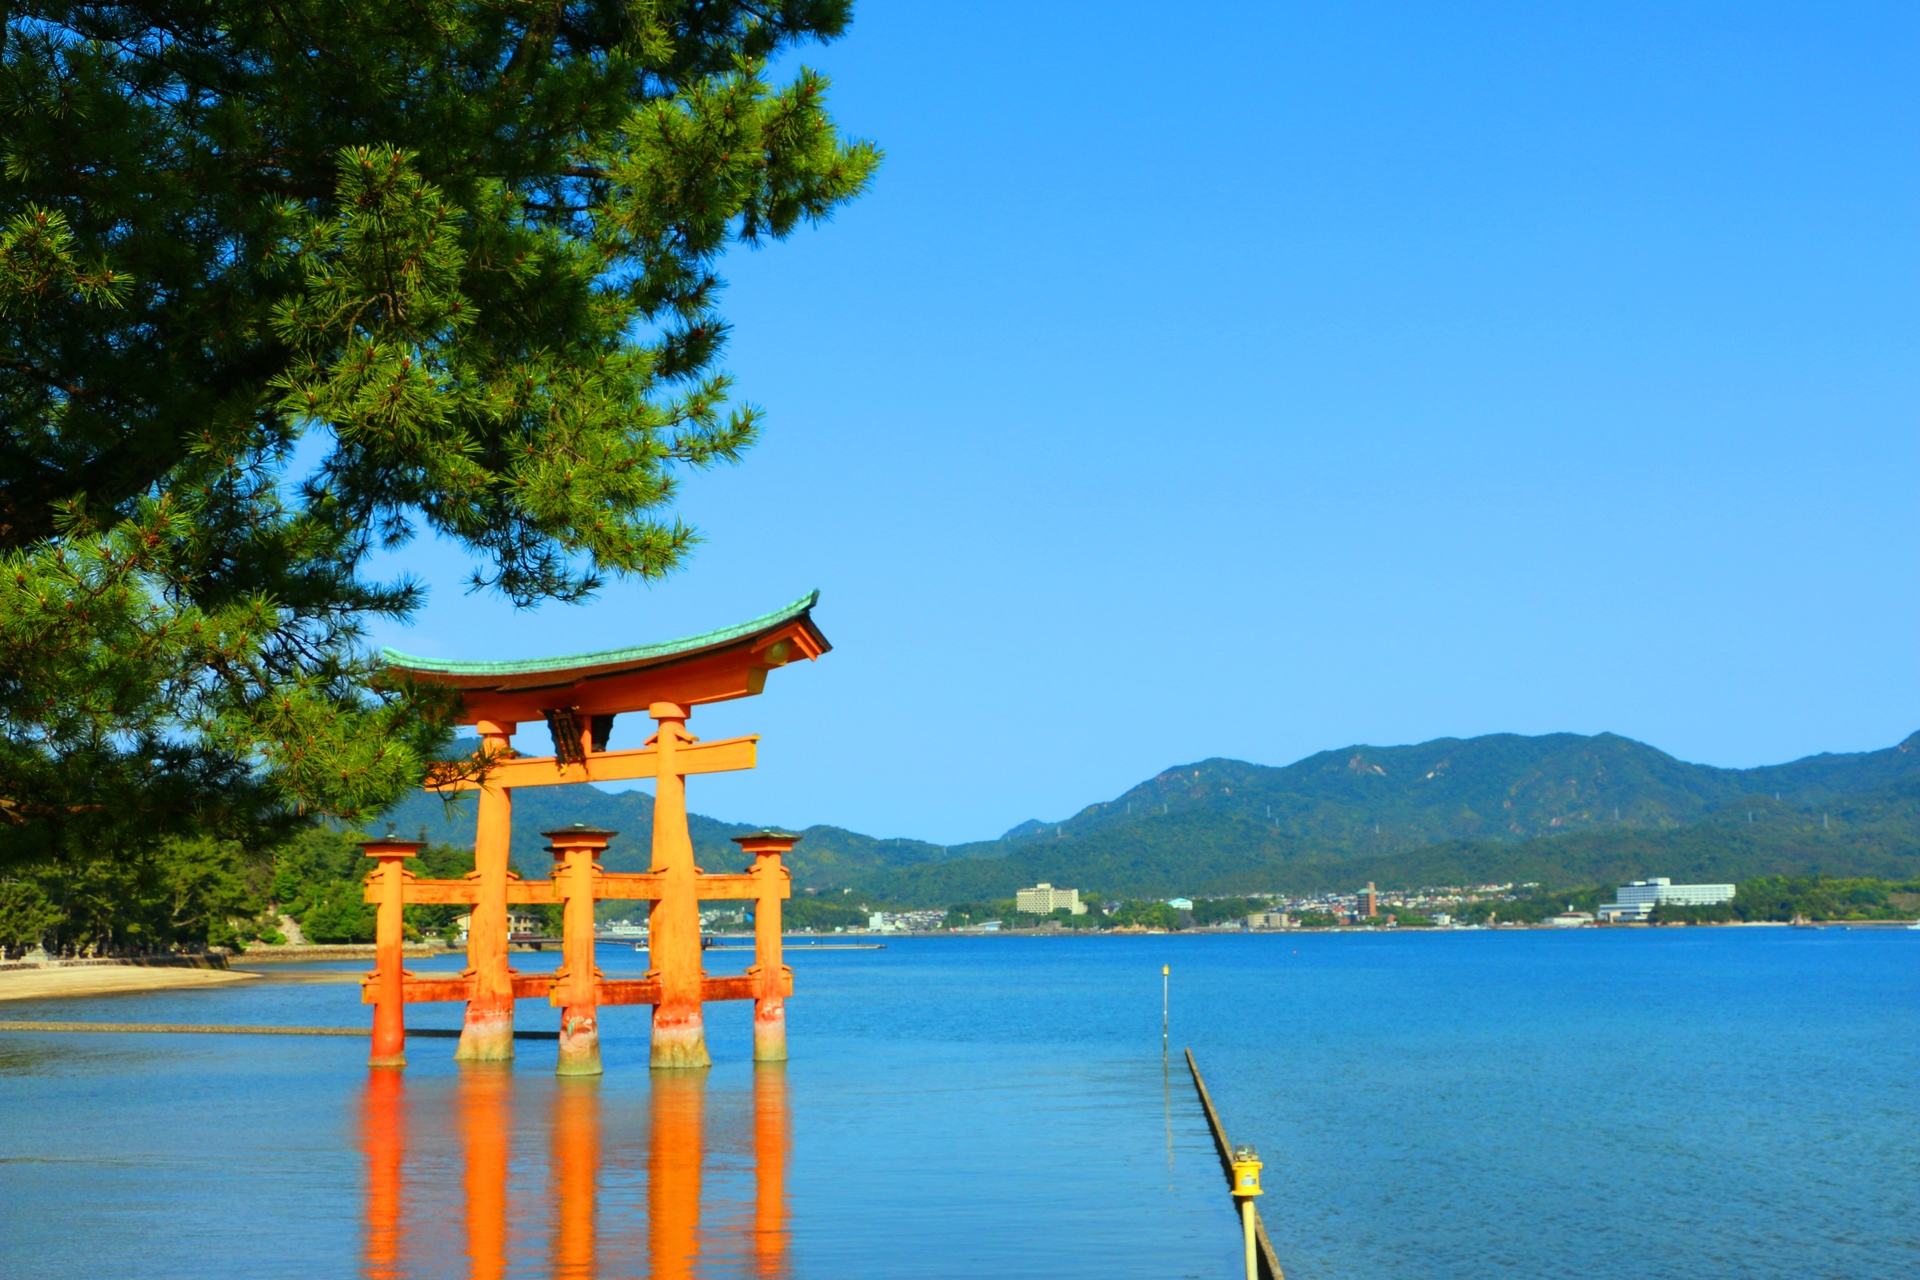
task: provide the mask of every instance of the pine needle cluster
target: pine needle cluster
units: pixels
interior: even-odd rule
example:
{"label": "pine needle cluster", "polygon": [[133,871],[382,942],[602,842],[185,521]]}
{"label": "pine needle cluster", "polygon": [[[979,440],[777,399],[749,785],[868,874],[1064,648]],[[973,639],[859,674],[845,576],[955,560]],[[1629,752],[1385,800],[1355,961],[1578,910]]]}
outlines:
{"label": "pine needle cluster", "polygon": [[586,599],[610,577],[656,579],[682,564],[698,535],[674,514],[677,475],[739,459],[759,428],[718,363],[726,339],[717,262],[730,245],[782,239],[862,192],[880,160],[875,146],[843,136],[826,112],[824,78],[807,69],[771,84],[768,60],[845,29],[848,0],[317,0],[29,1],[8,6],[0,52],[0,862],[138,845],[168,835],[255,839],[306,814],[352,816],[381,808],[413,786],[448,734],[443,696],[383,679],[364,650],[367,620],[409,616],[424,598],[419,581],[370,579],[368,557],[429,531],[472,552],[476,584],[520,604]]}

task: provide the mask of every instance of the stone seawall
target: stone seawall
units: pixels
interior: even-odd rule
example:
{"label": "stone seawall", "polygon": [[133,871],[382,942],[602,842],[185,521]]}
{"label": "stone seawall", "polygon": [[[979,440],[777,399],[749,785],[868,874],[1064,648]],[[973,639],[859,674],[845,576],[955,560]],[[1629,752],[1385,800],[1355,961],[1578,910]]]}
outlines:
{"label": "stone seawall", "polygon": [[0,962],[0,972],[25,970],[44,971],[106,967],[227,969],[229,956],[222,953],[199,953],[117,957],[94,957],[27,959]]}
{"label": "stone seawall", "polygon": [[[371,961],[375,955],[374,944],[350,944],[330,945],[314,944],[310,945],[266,946],[251,946],[234,958],[247,965],[262,963],[290,963],[347,959]],[[430,943],[407,944],[404,950],[405,956],[419,958],[465,953]]]}

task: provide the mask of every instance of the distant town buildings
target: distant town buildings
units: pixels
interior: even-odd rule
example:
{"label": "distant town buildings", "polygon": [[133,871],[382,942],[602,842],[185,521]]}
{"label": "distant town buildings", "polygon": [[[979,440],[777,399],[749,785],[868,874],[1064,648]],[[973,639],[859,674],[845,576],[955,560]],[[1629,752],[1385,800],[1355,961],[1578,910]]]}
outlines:
{"label": "distant town buildings", "polygon": [[[944,923],[947,913],[937,910],[914,910],[902,912],[869,912],[868,929],[874,932],[930,932],[940,928]],[[997,927],[998,921],[992,923]]]}
{"label": "distant town buildings", "polygon": [[[546,927],[544,919],[531,913],[510,910],[508,917],[508,928],[510,937],[529,936],[542,933]],[[471,918],[471,912],[456,916],[453,925],[460,945],[464,945],[469,934]]]}
{"label": "distant town buildings", "polygon": [[[1200,900],[1201,906],[1233,904],[1234,915],[1219,914],[1203,925],[1192,918],[1197,899],[1179,896],[1161,901],[1184,917],[1175,928],[1221,931],[1301,929],[1338,924],[1371,929],[1412,928],[1467,929],[1529,927],[1583,927],[1615,921],[1645,921],[1657,905],[1710,905],[1733,900],[1737,885],[1676,885],[1664,877],[1621,885],[1614,902],[1600,906],[1597,917],[1570,905],[1555,917],[1507,910],[1507,904],[1538,899],[1545,892],[1538,882],[1384,888],[1370,881],[1364,888],[1293,895],[1278,893],[1223,894]],[[1079,892],[1042,883],[1015,895],[1021,921],[1007,920],[1005,927],[1034,924],[1031,917],[1065,909],[1080,916],[1094,904],[1081,902]],[[928,927],[905,923],[906,913],[875,913],[868,926],[875,930]],[[1126,905],[1115,899],[1098,903],[1099,913],[1112,918]],[[976,932],[998,926],[977,921],[954,927],[956,932]]]}
{"label": "distant town buildings", "polygon": [[1659,877],[1632,882],[1616,889],[1616,902],[1599,906],[1599,917],[1604,922],[1646,921],[1656,906],[1667,905],[1687,906],[1712,905],[1732,901],[1736,893],[1736,885],[1729,884],[1674,885],[1668,878]]}
{"label": "distant town buildings", "polygon": [[1066,909],[1073,915],[1085,914],[1088,909],[1086,904],[1080,903],[1077,889],[1057,889],[1048,883],[1042,882],[1033,888],[1017,890],[1015,904],[1018,912],[1045,915],[1060,909]]}
{"label": "distant town buildings", "polygon": [[[1537,882],[1385,888],[1369,882],[1364,888],[1297,895],[1270,894],[1220,895],[1210,901],[1221,906],[1231,901],[1236,914],[1216,918],[1201,926],[1193,918],[1196,900],[1187,896],[1161,900],[1183,918],[1177,927],[1221,931],[1294,929],[1339,924],[1364,928],[1437,928],[1582,927],[1613,921],[1645,921],[1659,905],[1711,905],[1732,900],[1736,885],[1677,885],[1662,877],[1620,886],[1615,901],[1600,907],[1597,917],[1569,906],[1563,913],[1544,918],[1526,911],[1513,920],[1506,904],[1537,898],[1543,889]],[[937,910],[866,911],[865,929],[855,925],[847,932],[990,932],[1034,925],[1034,919],[1062,911],[1087,915],[1094,904],[1081,901],[1080,892],[1043,882],[1015,893],[1018,918],[948,924],[949,914]],[[1097,908],[1103,916],[1116,917],[1126,905],[1118,900],[1103,900]]]}

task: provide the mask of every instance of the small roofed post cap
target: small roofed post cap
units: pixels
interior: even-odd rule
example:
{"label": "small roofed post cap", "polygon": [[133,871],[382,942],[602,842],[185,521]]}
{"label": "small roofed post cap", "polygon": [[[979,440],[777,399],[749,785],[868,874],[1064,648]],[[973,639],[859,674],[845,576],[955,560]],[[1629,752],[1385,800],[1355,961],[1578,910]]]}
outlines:
{"label": "small roofed post cap", "polygon": [[733,837],[734,842],[740,844],[744,851],[758,855],[779,854],[787,852],[804,837],[796,834],[770,830],[764,830],[745,835]]}
{"label": "small roofed post cap", "polygon": [[391,857],[408,858],[418,856],[419,850],[424,847],[425,841],[402,839],[394,830],[390,829],[383,837],[359,842],[366,856],[376,858]]}
{"label": "small roofed post cap", "polygon": [[564,828],[540,833],[549,841],[552,849],[581,848],[604,849],[618,832],[577,823]]}

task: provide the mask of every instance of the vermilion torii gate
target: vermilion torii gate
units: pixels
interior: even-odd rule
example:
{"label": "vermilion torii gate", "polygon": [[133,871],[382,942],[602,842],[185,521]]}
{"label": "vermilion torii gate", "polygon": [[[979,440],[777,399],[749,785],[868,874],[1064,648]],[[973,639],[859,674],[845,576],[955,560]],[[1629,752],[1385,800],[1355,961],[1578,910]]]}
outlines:
{"label": "vermilion torii gate", "polygon": [[[791,993],[791,973],[780,961],[780,901],[790,896],[790,876],[781,859],[798,838],[773,831],[738,839],[755,864],[744,873],[709,875],[694,865],[685,798],[686,776],[755,767],[757,736],[702,743],[684,728],[694,705],[760,694],[768,671],[802,657],[813,660],[831,648],[810,617],[817,591],[786,608],[730,628],[661,644],[526,662],[447,662],[382,651],[389,669],[420,681],[454,686],[462,698],[459,722],[476,725],[482,740],[479,781],[466,766],[429,781],[429,790],[479,790],[474,872],[462,881],[416,879],[404,864],[420,847],[415,841],[373,841],[365,849],[380,865],[369,875],[364,898],[378,905],[377,969],[363,985],[363,1002],[376,1005],[371,1063],[404,1067],[404,1004],[419,1001],[465,1000],[468,1008],[456,1058],[469,1062],[511,1059],[514,1000],[543,996],[562,1009],[559,1070],[563,1074],[598,1074],[597,1008],[609,1004],[653,1004],[651,1064],[656,1068],[704,1067],[711,1062],[704,1041],[702,1001],[753,998],[756,1061],[785,1059],[784,998]],[[547,833],[556,864],[549,881],[522,880],[510,870],[511,793],[519,787],[656,778],[650,872],[606,873],[593,858],[615,833],[580,826]],[[402,968],[402,906],[419,903],[471,903],[467,969],[455,979],[416,975]],[[650,900],[650,970],[642,980],[607,980],[593,965],[593,913],[597,899]],[[701,967],[699,902],[745,898],[756,902],[756,964],[740,977],[708,977]],[[521,975],[508,964],[508,907],[520,903],[564,903],[563,967],[553,975]],[[607,750],[615,716],[641,709],[657,723],[656,732],[640,750]],[[545,719],[556,747],[553,757],[516,756],[509,743],[520,723]]]}

